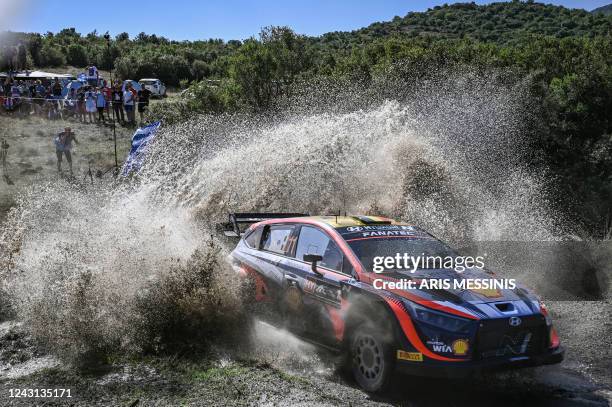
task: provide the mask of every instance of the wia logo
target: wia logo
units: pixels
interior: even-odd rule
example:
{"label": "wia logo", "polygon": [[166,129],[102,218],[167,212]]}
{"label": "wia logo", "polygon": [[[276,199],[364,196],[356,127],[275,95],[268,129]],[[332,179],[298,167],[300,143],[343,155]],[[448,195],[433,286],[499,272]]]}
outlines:
{"label": "wia logo", "polygon": [[433,344],[432,347],[434,352],[447,353],[451,352],[452,351],[450,346],[445,344]]}

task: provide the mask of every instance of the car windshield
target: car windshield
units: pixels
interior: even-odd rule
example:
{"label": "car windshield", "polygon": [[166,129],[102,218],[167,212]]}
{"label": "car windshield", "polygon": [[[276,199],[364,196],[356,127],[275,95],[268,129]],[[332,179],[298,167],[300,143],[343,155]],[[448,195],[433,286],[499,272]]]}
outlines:
{"label": "car windshield", "polygon": [[[405,264],[403,260],[405,256],[414,259],[420,258],[424,260],[415,269],[442,268],[441,263],[438,259],[455,258],[457,253],[439,240],[403,237],[390,237],[386,238],[374,237],[376,238],[356,239],[348,239],[347,242],[367,271],[371,272],[375,271],[374,266],[375,258],[386,257],[392,257],[396,259],[398,255],[402,259],[401,264]],[[414,267],[412,260],[407,260],[408,267],[385,267],[385,271],[392,272],[402,269],[409,269]]]}
{"label": "car windshield", "polygon": [[143,84],[147,85],[151,85],[156,83],[156,81],[152,80],[141,80],[140,83]]}

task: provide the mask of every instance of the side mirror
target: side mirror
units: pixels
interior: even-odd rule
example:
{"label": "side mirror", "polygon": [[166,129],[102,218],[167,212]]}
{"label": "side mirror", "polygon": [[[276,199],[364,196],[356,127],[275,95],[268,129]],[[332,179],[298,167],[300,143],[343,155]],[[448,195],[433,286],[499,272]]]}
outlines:
{"label": "side mirror", "polygon": [[306,254],[302,257],[305,262],[309,262],[312,263],[312,270],[315,274],[319,275],[323,274],[317,270],[317,262],[318,262],[322,261],[323,257],[321,255],[311,254]]}

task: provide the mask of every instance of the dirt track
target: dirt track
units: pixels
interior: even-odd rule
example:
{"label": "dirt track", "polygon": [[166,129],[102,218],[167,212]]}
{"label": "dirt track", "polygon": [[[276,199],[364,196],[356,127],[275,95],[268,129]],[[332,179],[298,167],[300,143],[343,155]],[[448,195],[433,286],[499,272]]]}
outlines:
{"label": "dirt track", "polygon": [[46,356],[39,354],[22,336],[12,333],[8,323],[0,324],[0,405],[30,406],[33,400],[8,398],[9,388],[71,388],[73,397],[69,400],[45,400],[45,405],[157,405],[354,405],[465,406],[516,405],[607,406],[612,403],[612,345],[610,316],[612,303],[608,302],[556,302],[549,305],[555,316],[568,355],[562,365],[523,370],[467,381],[457,381],[403,377],[397,379],[389,393],[383,397],[369,395],[358,389],[347,375],[337,370],[327,354],[284,333],[261,323],[256,325],[256,347],[251,350],[229,350],[219,347],[211,358],[175,358],[171,359],[149,358],[141,360],[115,362],[109,369],[78,375]]}

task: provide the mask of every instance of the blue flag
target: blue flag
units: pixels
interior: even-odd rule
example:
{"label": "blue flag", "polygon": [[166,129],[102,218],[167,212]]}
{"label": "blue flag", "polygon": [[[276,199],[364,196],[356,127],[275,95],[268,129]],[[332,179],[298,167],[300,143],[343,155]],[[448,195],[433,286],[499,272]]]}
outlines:
{"label": "blue flag", "polygon": [[146,154],[146,149],[148,144],[154,137],[162,122],[155,122],[143,128],[138,128],[132,138],[132,144],[130,152],[123,166],[122,175],[126,176],[132,171],[137,172],[139,171]]}

